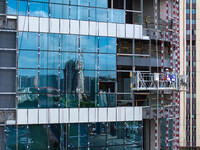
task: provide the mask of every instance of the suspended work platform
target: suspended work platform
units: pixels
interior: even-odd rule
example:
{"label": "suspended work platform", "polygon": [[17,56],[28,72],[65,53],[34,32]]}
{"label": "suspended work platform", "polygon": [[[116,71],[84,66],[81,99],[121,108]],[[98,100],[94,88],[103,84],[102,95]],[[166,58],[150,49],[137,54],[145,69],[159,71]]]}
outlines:
{"label": "suspended work platform", "polygon": [[188,81],[188,77],[184,75],[179,75],[175,73],[144,73],[139,71],[135,71],[130,73],[131,81],[131,88],[133,91],[152,90],[159,90],[163,91],[167,90],[170,91],[187,91]]}

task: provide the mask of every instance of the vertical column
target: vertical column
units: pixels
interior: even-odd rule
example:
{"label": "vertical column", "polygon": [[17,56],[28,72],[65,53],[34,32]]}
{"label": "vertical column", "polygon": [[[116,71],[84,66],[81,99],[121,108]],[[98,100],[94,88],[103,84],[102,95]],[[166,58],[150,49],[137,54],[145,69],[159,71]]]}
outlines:
{"label": "vertical column", "polygon": [[[158,11],[157,13],[158,9],[158,0],[155,0],[154,3],[154,17],[155,31],[155,35],[156,43],[157,45],[158,31]],[[157,112],[156,111],[157,114],[155,118],[155,150],[158,150],[158,117],[157,119],[158,115],[157,117],[158,114],[158,109],[157,110],[156,108]],[[158,106],[158,103],[157,101],[157,103]],[[159,108],[157,107],[159,106],[156,107]]]}
{"label": "vertical column", "polygon": [[[161,78],[163,86],[165,86],[164,83],[164,74],[163,76],[164,70],[164,41],[163,32],[161,35],[161,68],[162,80]],[[161,94],[161,118],[164,118],[164,92],[162,89]]]}
{"label": "vertical column", "polygon": [[169,0],[166,0],[166,40],[168,40],[169,36]]}
{"label": "vertical column", "polygon": [[[179,2],[177,2],[176,7],[177,11],[176,15],[177,19],[177,29],[176,27],[177,33],[177,73],[180,74],[180,50],[179,43],[180,45],[179,38]],[[180,107],[179,109],[180,99],[180,91],[178,91],[177,104],[177,149],[179,149],[179,124],[180,126],[179,122],[179,118],[180,114],[179,116],[180,110],[179,112]]]}
{"label": "vertical column", "polygon": [[[176,108],[177,94],[174,93],[173,98],[174,99],[176,100],[173,102],[175,107],[173,110],[173,149],[177,148],[176,147],[176,113],[175,112]],[[173,0],[173,43],[172,48],[175,43],[175,41],[176,33],[175,35],[176,29],[175,14],[175,12],[176,0]],[[175,55],[177,56],[176,53]],[[177,69],[176,66],[175,68]]]}

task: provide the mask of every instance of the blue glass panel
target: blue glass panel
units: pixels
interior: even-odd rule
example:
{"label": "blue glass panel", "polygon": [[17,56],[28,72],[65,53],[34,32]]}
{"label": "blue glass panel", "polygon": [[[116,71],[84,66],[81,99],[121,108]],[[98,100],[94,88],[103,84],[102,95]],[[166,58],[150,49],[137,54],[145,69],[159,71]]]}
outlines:
{"label": "blue glass panel", "polygon": [[19,1],[19,7],[18,11],[19,13],[17,14],[21,15],[28,16],[28,2],[26,1]]}
{"label": "blue glass panel", "polygon": [[40,68],[48,68],[55,69],[59,69],[59,52],[51,52],[41,51],[40,54]]}
{"label": "blue glass panel", "polygon": [[37,108],[38,106],[38,94],[19,94],[18,97],[18,108]]}
{"label": "blue glass panel", "polygon": [[97,107],[97,101],[98,99],[97,94],[91,93],[86,93],[81,95],[82,97],[80,99],[80,107],[86,108],[90,108]]}
{"label": "blue glass panel", "polygon": [[108,22],[117,23],[125,23],[125,11],[124,10],[114,9],[108,9]]}
{"label": "blue glass panel", "polygon": [[28,139],[27,135],[28,137],[27,130],[27,126],[18,126],[18,131],[17,129],[18,133],[18,149],[23,150],[27,149],[27,137]]}
{"label": "blue glass panel", "polygon": [[29,6],[30,10],[30,16],[43,17],[48,17],[49,15],[49,4],[47,3],[40,3],[30,2],[30,8]]}
{"label": "blue glass panel", "polygon": [[79,147],[85,148],[88,147],[88,124],[83,123],[85,124],[82,123],[78,125],[80,126],[79,130],[80,128],[79,137],[80,141],[79,142]]}
{"label": "blue glass panel", "polygon": [[95,8],[91,8],[90,11],[90,20],[93,21],[107,22],[107,9]]}
{"label": "blue glass panel", "polygon": [[71,6],[71,19],[78,20],[88,20],[88,7],[83,7],[75,6]]}
{"label": "blue glass panel", "polygon": [[[106,127],[107,123],[104,123],[100,122],[98,123],[94,123],[90,124],[89,129],[89,137],[90,147],[93,147],[101,146],[105,148],[107,144],[106,143],[107,139],[106,141],[106,129],[107,131]],[[99,147],[96,150],[102,149]],[[95,148],[91,148],[93,149]],[[102,140],[99,140],[100,139]]]}
{"label": "blue glass panel", "polygon": [[116,38],[106,37],[99,37],[99,53],[115,53],[116,55]]}
{"label": "blue glass panel", "polygon": [[[142,148],[142,143],[143,139],[142,122],[140,121],[137,121],[133,122],[126,122],[126,144],[133,145],[134,148]],[[134,146],[133,144],[134,142]]]}
{"label": "blue glass panel", "polygon": [[116,55],[101,54],[99,54],[99,70],[116,70]]}
{"label": "blue glass panel", "polygon": [[27,49],[34,50],[38,50],[38,33],[26,32],[19,32],[18,48],[21,49]]}
{"label": "blue glass panel", "polygon": [[94,36],[80,36],[80,51],[83,52],[98,52],[98,37]]}
{"label": "blue glass panel", "polygon": [[52,124],[50,125],[49,126],[49,133],[48,131],[49,143],[50,149],[59,150],[59,149],[64,148],[66,142],[64,141],[67,139],[64,139],[64,134],[65,136],[64,130],[65,129],[61,128],[62,124]]}
{"label": "blue glass panel", "polygon": [[79,46],[79,37],[76,35],[61,35],[60,43],[61,51],[65,51],[78,52]]}
{"label": "blue glass panel", "polygon": [[97,93],[98,88],[97,81],[97,71],[86,71],[84,70],[83,72],[84,88],[85,86],[84,91],[86,93]]}
{"label": "blue glass panel", "polygon": [[69,4],[69,0],[51,0],[51,3],[56,3],[65,4]]}
{"label": "blue glass panel", "polygon": [[[125,138],[124,134],[125,136],[124,131],[125,133],[124,126],[125,128],[124,123],[118,122],[111,122],[113,123],[108,123],[107,136],[108,144],[109,146],[113,145],[111,146],[118,145],[124,145],[125,143]],[[111,148],[110,146],[110,149],[115,148],[113,147]],[[114,147],[117,149],[118,150],[118,147]]]}
{"label": "blue glass panel", "polygon": [[81,61],[83,64],[85,70],[97,70],[97,56],[99,55],[95,54],[82,53],[81,56]]}
{"label": "blue glass panel", "polygon": [[107,8],[107,7],[108,3],[107,5],[108,1],[109,0],[90,0],[90,6],[95,7],[100,7]]}
{"label": "blue glass panel", "polygon": [[78,94],[66,94],[66,101],[64,103],[62,102],[63,105],[62,106],[64,105],[65,106],[69,108],[77,108],[79,104],[79,99]]}
{"label": "blue glass panel", "polygon": [[38,51],[24,51],[20,50],[19,52],[18,59],[18,67],[21,68],[38,68]]}
{"label": "blue glass panel", "polygon": [[108,94],[105,92],[100,91],[99,96],[99,104],[98,102],[99,106],[100,107],[116,107],[116,94]]}
{"label": "blue glass panel", "polygon": [[40,94],[39,97],[39,107],[42,108],[58,108],[59,100],[59,96],[58,95],[54,95],[53,93],[49,94]]}
{"label": "blue glass panel", "polygon": [[53,34],[41,33],[40,36],[40,49],[43,50],[50,50],[59,51],[59,34]]}
{"label": "blue glass panel", "polygon": [[53,93],[51,94],[57,95],[58,93],[58,82],[59,78],[58,74],[58,70],[40,70],[39,79],[40,94],[41,93]]}
{"label": "blue glass panel", "polygon": [[[29,0],[29,1],[42,2],[49,2],[49,0]],[[53,0],[51,0],[51,1],[52,1]]]}
{"label": "blue glass panel", "polygon": [[79,140],[78,135],[78,131],[79,127],[78,129],[78,124],[70,124],[69,133],[69,141],[70,149],[76,149],[77,146],[78,148],[78,138]]}
{"label": "blue glass panel", "polygon": [[74,5],[88,6],[89,6],[89,4],[88,0],[71,0],[71,4]]}
{"label": "blue glass panel", "polygon": [[78,53],[71,53],[61,52],[60,55],[61,53],[60,58],[60,65],[61,69],[74,70],[76,69],[76,67],[78,64],[77,60],[79,59]]}
{"label": "blue glass panel", "polygon": [[99,81],[116,81],[116,72],[114,71],[100,71],[99,74]]}
{"label": "blue glass panel", "polygon": [[5,146],[6,144],[6,149],[11,150],[15,150],[16,148],[16,126],[11,126],[7,125],[6,128],[6,139]]}
{"label": "blue glass panel", "polygon": [[18,1],[16,0],[7,0],[7,14],[12,15],[17,15],[17,7]]}
{"label": "blue glass panel", "polygon": [[37,93],[38,81],[38,70],[32,69],[18,69],[18,93]]}
{"label": "blue glass panel", "polygon": [[54,18],[58,18],[69,19],[69,6],[67,5],[61,5],[55,4],[51,4],[51,10],[50,8],[51,17]]}
{"label": "blue glass panel", "polygon": [[[36,124],[38,125],[30,125],[28,129],[28,142],[29,148],[30,150],[35,149],[48,149],[48,132],[47,128],[48,129],[47,125],[40,125]],[[39,139],[41,140],[38,140]]]}

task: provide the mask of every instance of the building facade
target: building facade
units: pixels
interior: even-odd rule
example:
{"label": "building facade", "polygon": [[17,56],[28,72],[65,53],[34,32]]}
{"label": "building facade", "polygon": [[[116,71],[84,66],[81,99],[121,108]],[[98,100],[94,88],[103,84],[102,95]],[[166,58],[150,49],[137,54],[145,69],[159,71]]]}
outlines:
{"label": "building facade", "polygon": [[181,104],[181,118],[180,127],[182,135],[180,139],[180,145],[183,149],[188,148],[200,149],[200,125],[198,121],[199,119],[200,114],[199,109],[199,100],[198,102],[199,96],[199,60],[198,56],[199,40],[199,31],[198,27],[199,21],[200,2],[195,0],[186,0],[182,2],[181,7],[180,25],[182,29],[180,33],[181,39],[180,37],[181,43],[180,42],[181,49],[181,53],[182,57],[181,62],[181,69],[182,73],[187,74],[189,78],[189,88],[188,92],[183,94],[182,97],[183,100]]}
{"label": "building facade", "polygon": [[[179,2],[174,0],[0,0],[0,124],[0,148],[8,150],[39,149],[66,149],[117,150],[128,149],[132,150],[151,149],[168,149],[179,148],[179,128],[174,127],[179,125],[178,105],[171,96],[172,92],[161,92],[157,90],[132,91],[130,87],[131,81],[130,72],[137,71],[152,73],[163,73],[164,69],[171,68],[171,72],[175,65],[173,61],[180,61],[174,52],[178,53],[179,30],[173,29],[179,26],[178,21]],[[174,112],[177,105],[177,116],[173,117],[169,112]],[[177,37],[174,41],[170,37]],[[173,134],[174,129],[178,131]]]}

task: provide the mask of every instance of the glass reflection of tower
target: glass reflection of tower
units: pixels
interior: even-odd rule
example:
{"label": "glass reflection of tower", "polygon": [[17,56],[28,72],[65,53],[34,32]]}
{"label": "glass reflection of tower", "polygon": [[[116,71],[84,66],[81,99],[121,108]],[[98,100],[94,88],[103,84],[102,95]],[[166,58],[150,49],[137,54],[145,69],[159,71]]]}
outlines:
{"label": "glass reflection of tower", "polygon": [[65,94],[67,99],[70,99],[70,105],[77,105],[78,102],[79,104],[79,99],[81,102],[82,98],[82,94],[84,93],[84,76],[83,71],[84,65],[82,61],[80,60],[69,60],[66,64],[64,72],[64,88]]}

